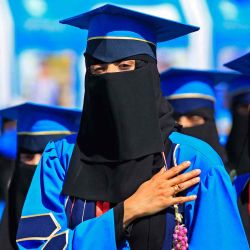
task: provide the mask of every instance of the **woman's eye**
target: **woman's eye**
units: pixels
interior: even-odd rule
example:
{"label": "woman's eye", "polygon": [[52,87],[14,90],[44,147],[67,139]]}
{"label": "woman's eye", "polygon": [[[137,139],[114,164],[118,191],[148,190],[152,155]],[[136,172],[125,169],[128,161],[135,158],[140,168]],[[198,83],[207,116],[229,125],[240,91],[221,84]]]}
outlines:
{"label": "woman's eye", "polygon": [[94,69],[94,72],[100,72],[104,71],[104,68],[100,68],[102,67]]}
{"label": "woman's eye", "polygon": [[124,70],[129,70],[133,68],[133,66],[129,64],[121,63],[123,64],[119,64],[119,69]]}
{"label": "woman's eye", "polygon": [[198,116],[192,116],[191,119],[195,121],[199,120],[201,118]]}
{"label": "woman's eye", "polygon": [[94,66],[96,65],[90,67],[90,69],[91,73],[94,74],[100,74],[105,72],[106,71],[106,67],[102,66]]}
{"label": "woman's eye", "polygon": [[191,116],[190,119],[194,125],[200,125],[205,123],[205,119],[203,117],[199,116]]}
{"label": "woman's eye", "polygon": [[20,160],[24,162],[33,160],[34,156],[33,154],[21,154]]}

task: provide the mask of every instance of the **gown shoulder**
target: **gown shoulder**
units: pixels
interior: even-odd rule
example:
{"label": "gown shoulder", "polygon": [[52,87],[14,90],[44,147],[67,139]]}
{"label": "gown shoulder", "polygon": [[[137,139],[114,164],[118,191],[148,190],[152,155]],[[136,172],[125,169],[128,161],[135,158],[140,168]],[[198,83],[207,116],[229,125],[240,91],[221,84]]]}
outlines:
{"label": "gown shoulder", "polygon": [[208,171],[212,169],[210,168],[221,168],[225,169],[224,165],[222,160],[216,151],[207,143],[197,138],[180,133],[176,132],[173,132],[169,137],[172,142],[173,143],[178,145],[178,148],[176,153],[176,157],[179,158],[183,158],[183,160],[190,160],[197,163],[198,160],[200,164],[195,164],[203,167],[203,171],[207,172]]}
{"label": "gown shoulder", "polygon": [[64,169],[66,171],[67,171],[70,161],[74,148],[77,136],[76,134],[75,134],[64,137],[65,138],[61,139],[56,141],[52,141],[48,143],[43,153],[43,158],[48,158],[48,159],[53,161],[55,158],[59,160],[60,164]]}

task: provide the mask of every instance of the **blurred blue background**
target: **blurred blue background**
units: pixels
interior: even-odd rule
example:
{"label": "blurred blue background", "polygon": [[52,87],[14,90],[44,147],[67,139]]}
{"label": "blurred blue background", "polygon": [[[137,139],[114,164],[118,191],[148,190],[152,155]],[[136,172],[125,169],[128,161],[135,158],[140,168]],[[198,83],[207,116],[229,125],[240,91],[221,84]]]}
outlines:
{"label": "blurred blue background", "polygon": [[[158,62],[159,70],[162,71],[170,67],[205,69],[220,69],[227,70],[222,65],[250,50],[250,37],[249,33],[250,27],[250,0],[244,0],[153,0],[127,0],[105,1],[73,0],[69,1],[55,0],[0,0],[0,82],[1,86],[0,97],[0,108],[25,101],[30,101],[74,107],[82,107],[84,92],[84,53],[86,41],[86,32],[78,29],[59,24],[59,20],[91,9],[106,3],[116,4],[155,15],[195,25],[201,27],[200,31],[193,34],[188,37],[182,38],[169,42],[160,44],[158,51]],[[217,88],[217,123],[222,142],[226,139],[222,136],[230,130],[230,115],[228,111],[227,94],[227,86],[222,82]]]}

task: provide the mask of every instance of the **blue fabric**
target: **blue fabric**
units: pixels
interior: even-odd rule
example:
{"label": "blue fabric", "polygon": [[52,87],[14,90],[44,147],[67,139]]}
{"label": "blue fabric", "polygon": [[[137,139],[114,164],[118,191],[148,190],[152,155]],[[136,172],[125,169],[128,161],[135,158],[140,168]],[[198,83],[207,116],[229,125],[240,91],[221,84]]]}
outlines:
{"label": "blue fabric", "polygon": [[[93,249],[105,249],[116,250],[116,245],[114,223],[113,209],[110,210],[102,216],[82,222],[73,230],[69,229],[67,223],[67,216],[65,210],[65,206],[67,197],[61,194],[63,183],[73,149],[76,136],[70,136],[69,138],[61,140],[56,144],[53,142],[49,143],[46,148],[34,175],[24,206],[22,213],[23,216],[52,212],[57,221],[61,227],[57,234],[68,230],[68,240],[67,249],[76,249],[80,250]],[[48,242],[45,240],[37,241],[28,240],[18,242],[19,249],[29,249],[31,248],[40,249]],[[33,231],[39,230],[36,226]],[[22,233],[23,229],[20,229],[20,234]]]}
{"label": "blue fabric", "polygon": [[225,66],[232,69],[236,70],[246,75],[250,75],[250,52],[232,61],[225,64],[223,65]]}
{"label": "blue fabric", "polygon": [[199,184],[187,190],[187,195],[197,195],[197,200],[191,202],[185,203],[185,223],[188,229],[189,245],[189,250],[196,250],[201,249],[205,250],[218,249],[225,249],[229,250],[242,249],[249,249],[248,243],[246,237],[238,210],[237,203],[231,181],[219,156],[208,144],[198,139],[174,132],[169,136],[172,142],[180,145],[176,151],[175,157],[178,164],[187,160],[191,161],[191,166],[185,171],[189,171],[197,168],[201,169],[200,182]]}
{"label": "blue fabric", "polygon": [[86,220],[94,218],[96,214],[96,203],[92,201],[87,201],[86,203],[86,207],[84,216],[83,220]]}
{"label": "blue fabric", "polygon": [[168,209],[167,207],[166,220],[166,226],[167,224],[165,236],[163,244],[163,246],[162,250],[172,250],[173,236],[174,229],[175,227],[175,216],[173,207],[169,207]]}
{"label": "blue fabric", "polygon": [[65,207],[65,211],[68,223],[67,222],[67,226],[69,229],[73,229],[73,226],[71,224],[71,215],[72,203],[73,205],[72,199],[71,197],[67,197],[66,200]]}
{"label": "blue fabric", "polygon": [[[218,71],[199,70],[183,69],[175,69],[173,68],[161,73],[161,86],[163,95],[169,98],[183,98],[177,95],[183,95],[183,96],[189,94],[189,99],[190,98],[196,98],[191,96],[190,94],[195,95],[204,95],[204,100],[207,97],[211,98],[215,100],[215,92],[214,88],[215,84],[222,82],[228,82],[232,81],[237,74],[229,73]],[[198,98],[203,98],[201,97],[195,97]]]}
{"label": "blue fabric", "polygon": [[57,225],[54,222],[50,214],[42,215],[38,214],[37,216],[34,216],[26,218],[21,217],[19,224],[17,235],[17,240],[19,240],[25,238],[47,238],[52,235],[53,232],[57,229]]}
{"label": "blue fabric", "polygon": [[71,221],[72,228],[74,228],[83,221],[83,214],[85,210],[85,205],[86,207],[85,201],[84,201],[80,199],[76,199],[74,203],[74,205],[72,213],[72,218],[71,216],[72,222]]}
{"label": "blue fabric", "polygon": [[44,250],[52,250],[59,249],[57,250],[63,249],[64,249],[64,248],[67,244],[67,232],[63,233],[59,235],[56,235],[50,239],[47,243],[44,248]]}
{"label": "blue fabric", "polygon": [[247,184],[250,180],[250,173],[246,173],[248,174],[243,174],[235,177],[234,181],[233,182],[233,186],[234,186],[237,198],[239,198],[240,195],[242,191],[243,191]]}
{"label": "blue fabric", "polygon": [[5,201],[4,200],[0,200],[0,223],[1,221],[4,210],[5,206]]}
{"label": "blue fabric", "polygon": [[212,101],[200,98],[186,98],[182,99],[168,100],[171,105],[173,106],[175,113],[183,114],[187,114],[187,113],[200,108],[205,108],[203,107],[214,109],[214,102],[212,102]]}
{"label": "blue fabric", "polygon": [[117,61],[131,56],[145,54],[150,56],[155,59],[156,59],[156,48],[154,45],[147,43],[139,41],[133,40],[127,40],[107,39],[100,39],[96,40],[93,40],[89,41],[86,49],[86,53],[99,60],[107,63]]}
{"label": "blue fabric", "polygon": [[214,88],[208,84],[208,83],[197,80],[190,78],[186,78],[180,79],[178,78],[174,80],[172,79],[167,79],[166,81],[168,85],[165,87],[166,91],[162,92],[167,96],[170,97],[174,97],[175,95],[192,94],[202,94],[208,96],[215,99],[215,95]]}
{"label": "blue fabric", "polygon": [[124,15],[124,11],[122,15],[114,15],[107,13],[96,15],[92,17],[88,27],[88,38],[99,37],[97,36],[108,37],[121,37],[136,38],[152,42],[152,43],[156,43],[156,39],[155,34],[150,25],[145,25],[145,23],[137,20],[128,16]]}
{"label": "blue fabric", "polygon": [[16,130],[12,129],[13,130],[8,130],[3,133],[0,137],[0,155],[4,156],[8,158],[14,159],[16,158],[17,148],[17,135]]}
{"label": "blue fabric", "polygon": [[31,103],[25,103],[23,104],[0,110],[0,114],[2,117],[17,120],[17,133],[24,132],[65,132],[69,131],[73,132],[77,132],[79,127],[80,119],[81,115],[81,111],[77,109],[72,109],[64,108],[57,106],[51,106],[39,104]]}
{"label": "blue fabric", "polygon": [[76,198],[72,198],[71,196],[68,200],[65,208],[68,222],[68,227],[71,229],[73,229],[82,222],[95,217],[95,212],[96,206],[95,202],[91,201],[87,201]]}
{"label": "blue fabric", "polygon": [[107,37],[111,36],[118,37],[122,37],[134,39],[136,38],[146,40],[153,43],[167,41],[187,34],[198,30],[199,28],[192,26],[179,23],[169,20],[131,10],[108,4],[103,6],[82,14],[60,21],[62,23],[77,27],[81,29],[88,29],[88,38],[91,38],[101,36]]}
{"label": "blue fabric", "polygon": [[[191,188],[187,191],[187,195],[196,194],[198,198],[194,201],[186,203],[184,208],[185,214],[185,223],[189,232],[189,250],[199,250],[224,249],[231,250],[240,249],[244,250],[249,248],[240,217],[237,206],[236,200],[230,179],[224,168],[222,161],[214,150],[207,144],[197,139],[174,132],[169,137],[172,142],[179,145],[176,151],[175,158],[178,164],[187,160],[191,160],[191,165],[186,171],[198,168],[201,168],[201,180],[199,184]],[[57,142],[51,142],[46,148],[35,174],[23,208],[22,215],[31,215],[43,213],[52,212],[61,228],[58,233],[68,230],[68,242],[67,249],[92,249],[96,250],[107,249],[116,249],[114,221],[114,217],[112,209],[98,218],[90,219],[81,223],[73,230],[68,229],[65,207],[67,197],[60,195],[74,145],[76,136],[72,136],[68,138]],[[28,239],[26,242],[18,242],[19,249],[28,249],[33,247],[38,243]],[[46,244],[46,241],[41,241],[39,249]],[[120,249],[129,249],[128,242],[127,245]]]}

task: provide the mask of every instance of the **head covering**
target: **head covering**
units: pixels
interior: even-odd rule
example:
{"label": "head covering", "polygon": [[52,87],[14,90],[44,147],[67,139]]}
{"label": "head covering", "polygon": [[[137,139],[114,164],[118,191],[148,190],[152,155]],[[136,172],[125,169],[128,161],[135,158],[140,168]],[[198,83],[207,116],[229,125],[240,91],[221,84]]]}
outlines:
{"label": "head covering", "polygon": [[25,151],[33,153],[38,152],[42,152],[49,140],[56,140],[63,137],[77,132],[79,127],[80,110],[64,108],[55,106],[51,106],[39,104],[31,103],[26,103],[19,105],[0,110],[0,115],[6,118],[17,120],[18,149],[18,150],[23,152]]}
{"label": "head covering", "polygon": [[234,106],[235,106],[239,104],[250,104],[250,76],[244,75],[238,75],[232,82],[231,80],[229,86],[228,90],[231,98],[231,105]]}
{"label": "head covering", "polygon": [[171,103],[174,107],[175,111],[181,114],[185,114],[191,111],[202,108],[207,108],[214,109],[214,104],[216,99],[215,94],[214,86],[221,82],[226,82],[230,81],[238,75],[236,74],[218,71],[199,70],[185,69],[177,69],[173,68],[161,73],[161,86],[163,94]]}
{"label": "head covering", "polygon": [[[98,201],[108,201],[112,203],[117,203],[123,201],[135,192],[137,188],[163,166],[160,152],[169,149],[168,135],[173,131],[175,125],[172,115],[172,110],[169,104],[162,97],[160,89],[160,81],[156,63],[156,43],[169,40],[197,30],[198,28],[178,23],[130,10],[111,5],[106,5],[91,11],[63,21],[61,22],[88,30],[88,41],[86,51],[87,66],[101,61],[106,63],[128,59],[137,61],[136,68],[132,71],[109,73],[94,76],[88,69],[85,78],[85,92],[82,118],[78,136],[63,189],[64,194],[84,199]],[[145,218],[134,224],[130,245],[131,249],[148,249],[149,244],[154,245],[156,249],[161,249],[164,235],[158,228],[164,229],[165,219],[158,215]],[[150,225],[157,218],[161,218],[162,222],[155,231]]]}
{"label": "head covering", "polygon": [[198,27],[187,25],[169,20],[124,8],[113,5],[107,4],[88,12],[62,20],[61,23],[70,25],[81,29],[88,30],[88,40],[86,52],[88,55],[105,62],[111,62],[139,54],[146,54],[156,59],[156,44],[160,42],[171,40],[198,30]]}
{"label": "head covering", "polygon": [[223,160],[225,165],[228,165],[227,157],[223,148],[220,144],[214,117],[214,104],[216,99],[214,87],[216,83],[232,80],[236,75],[234,74],[217,71],[182,69],[171,69],[161,74],[161,83],[163,94],[167,98],[174,108],[174,114],[176,118],[183,116],[192,116],[197,115],[202,117],[206,120],[204,124],[191,127],[183,128],[182,132],[188,135],[196,137],[210,144],[221,157]]}
{"label": "head covering", "polygon": [[238,110],[241,105],[250,105],[250,53],[246,54],[246,55],[225,64],[224,66],[237,70],[245,74],[240,75],[231,82],[229,86],[229,92],[231,96],[231,108],[233,119],[232,127],[227,143],[226,147],[228,154],[230,162],[232,162],[232,166],[236,171],[236,175],[244,174],[249,172],[250,160],[249,147],[250,149],[249,140],[249,112],[243,113]]}
{"label": "head covering", "polygon": [[18,222],[26,196],[28,190],[35,170],[36,165],[29,165],[21,162],[19,157],[21,153],[28,153],[33,154],[38,153],[42,153],[47,143],[51,140],[57,140],[73,133],[77,133],[80,122],[81,111],[76,109],[71,109],[53,106],[42,105],[33,103],[26,103],[1,110],[0,111],[0,116],[7,118],[12,119],[17,121],[17,134],[18,138],[17,147],[17,157],[15,169],[11,181],[7,199],[8,219],[8,227],[5,228],[10,236],[13,249],[17,248],[15,242]]}
{"label": "head covering", "polygon": [[250,52],[236,59],[225,64],[224,65],[224,66],[237,71],[241,72],[241,73],[246,75],[250,75]]}

